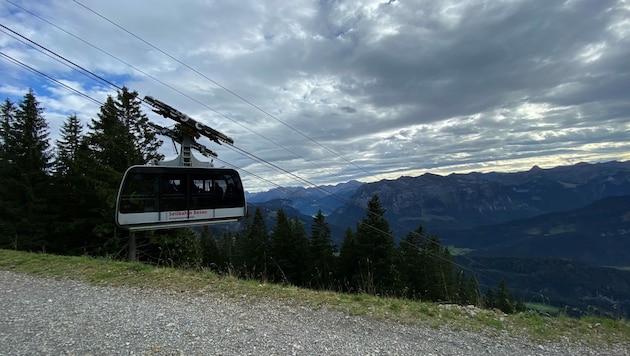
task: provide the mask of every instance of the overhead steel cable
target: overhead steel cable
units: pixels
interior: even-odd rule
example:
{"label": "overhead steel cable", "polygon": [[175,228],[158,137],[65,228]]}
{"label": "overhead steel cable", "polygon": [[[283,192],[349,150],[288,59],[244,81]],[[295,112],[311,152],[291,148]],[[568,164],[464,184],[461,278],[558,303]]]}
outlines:
{"label": "overhead steel cable", "polygon": [[[343,203],[350,204],[368,213],[367,209],[361,206],[325,189],[306,179],[298,176],[268,161],[237,146],[227,146],[255,160],[265,164],[298,180],[321,191]],[[118,60],[145,75],[191,99],[203,105],[214,112],[236,123],[236,121],[222,114],[182,92],[174,88],[154,77],[106,52],[99,48],[62,29],[46,20],[30,12],[15,4],[9,0],[5,0],[28,12],[68,34],[84,42],[115,59]],[[37,44],[37,46],[52,53],[56,56],[90,74],[102,81],[116,88],[122,89],[115,84],[61,56],[43,46]],[[103,103],[85,95],[79,91],[64,84],[47,75],[21,63],[24,67],[34,72],[43,76],[65,88],[89,99],[99,104]],[[390,234],[390,233],[368,225],[369,228],[381,233]],[[389,222],[396,226],[400,227],[413,233],[416,233],[396,223]],[[456,263],[451,261],[455,265],[465,270],[469,269]],[[418,235],[423,239],[430,242],[430,238],[422,235]],[[30,42],[36,44],[34,41],[28,40]],[[269,182],[267,179],[262,180]],[[273,185],[280,186],[274,183]],[[3,27],[8,29],[5,25]],[[17,33],[11,30],[11,32]],[[268,139],[270,142],[274,142]]]}
{"label": "overhead steel cable", "polygon": [[284,150],[305,161],[310,163],[323,170],[328,171],[328,169],[300,155],[294,151],[278,143],[255,131],[250,127],[239,122],[187,94],[165,82],[125,61],[117,57],[95,45],[68,31],[25,8],[17,4],[11,0],[6,0],[6,1],[25,12],[35,17],[59,30],[106,55],[115,60],[125,65],[172,90],[224,118],[243,128],[249,132]]}
{"label": "overhead steel cable", "polygon": [[375,177],[374,175],[363,168],[357,165],[353,162],[347,159],[335,151],[293,127],[241,95],[223,85],[191,66],[156,46],[103,15],[85,5],[77,0],[72,1],[90,12],[111,24],[159,52],[181,65],[197,74],[242,101],[296,133],[343,160],[371,177]]}
{"label": "overhead steel cable", "polygon": [[[35,49],[39,48],[39,51],[49,57],[88,77],[92,76],[93,78],[97,78],[98,81],[104,82],[118,89],[118,90],[122,90],[122,88],[110,81],[86,69],[80,65],[64,57],[34,41],[26,37],[15,31],[0,23],[0,27],[6,31],[1,31],[6,34],[23,43]],[[13,35],[6,33],[7,30],[13,34]],[[76,70],[77,67],[81,70]],[[17,36],[22,39],[14,37]]]}
{"label": "overhead steel cable", "polygon": [[[209,110],[222,117],[225,118],[273,144],[318,167],[319,168],[326,170],[326,168],[311,161],[280,144],[256,132],[249,127],[233,119],[198,100],[179,90],[132,65],[124,61],[104,50],[88,42],[41,17],[16,4],[10,0],[5,0],[8,2],[45,22],[71,36],[87,44],[103,53],[141,73],[163,85],[196,102]],[[46,49],[48,51],[68,62],[73,65],[80,67],[81,69],[97,78],[101,79],[105,82],[120,90],[120,87],[106,80],[86,69],[77,65],[73,62],[68,60],[64,57]],[[12,30],[6,28],[41,48],[46,48]],[[255,159],[263,163],[268,161],[257,158]],[[314,183],[310,183],[309,186],[317,187]],[[151,103],[148,104],[152,107]],[[281,171],[288,172],[286,170]]]}
{"label": "overhead steel cable", "polygon": [[[351,162],[329,148],[296,129],[237,93],[214,80],[198,70],[151,43],[89,7],[76,0],[72,1],[105,21],[109,23],[157,51],[216,85],[227,92],[253,107],[269,117],[289,128],[293,131],[304,137],[342,159],[348,163],[364,172],[370,176],[375,177],[371,173]],[[246,153],[251,157],[271,165],[289,175],[318,189],[322,190],[326,193],[335,196],[332,193],[300,177],[299,177],[276,165],[266,161],[255,155]],[[213,108],[212,110],[216,113],[236,123],[235,121],[221,113],[216,112]],[[236,148],[244,154],[246,151]],[[288,150],[290,152],[297,155],[294,151]],[[206,106],[206,105],[197,101],[200,104]],[[298,157],[306,160],[305,157]],[[324,167],[319,167],[324,169]]]}
{"label": "overhead steel cable", "polygon": [[97,104],[103,105],[103,103],[78,90],[71,87],[66,84],[61,82],[38,70],[10,56],[0,51],[0,56],[13,63],[36,74],[41,76],[56,84],[69,90]]}
{"label": "overhead steel cable", "polygon": [[[104,105],[104,103],[93,98],[86,94],[63,83],[40,71],[35,69],[20,61],[1,52],[0,55],[11,62],[47,79],[60,86],[100,105]],[[241,170],[277,187],[287,191],[291,194],[307,201],[325,207],[325,205],[308,198],[279,185],[278,184],[253,173],[224,161],[217,158],[217,160],[225,163],[234,168]],[[291,173],[256,156],[248,152],[233,145],[226,145],[252,158],[271,165],[275,168],[292,175],[306,183],[312,185],[316,188],[322,190],[322,188],[315,185],[309,181]],[[429,251],[433,256],[445,262],[448,262],[461,269],[486,278],[493,279],[483,274],[461,265],[438,254],[434,254]],[[366,212],[369,212],[364,208],[359,206],[353,202],[344,199],[335,194],[328,192],[331,195],[342,202],[351,204]],[[385,234],[393,237],[390,232],[384,231],[374,226],[365,225],[376,232]],[[418,234],[418,237],[432,244],[432,240],[428,237]],[[419,248],[419,246],[411,245],[413,247]],[[402,239],[401,242],[408,243]],[[330,208],[329,211],[335,210]],[[417,233],[413,230],[412,233]]]}

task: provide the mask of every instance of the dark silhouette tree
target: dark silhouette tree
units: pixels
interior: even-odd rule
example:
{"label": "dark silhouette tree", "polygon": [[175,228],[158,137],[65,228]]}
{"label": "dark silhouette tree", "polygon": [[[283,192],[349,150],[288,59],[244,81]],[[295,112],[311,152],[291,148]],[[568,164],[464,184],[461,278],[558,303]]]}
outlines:
{"label": "dark silhouette tree", "polygon": [[320,209],[313,219],[313,223],[311,227],[311,234],[309,244],[309,254],[307,259],[308,263],[308,285],[317,289],[323,289],[332,288],[336,269],[335,248],[332,243],[331,236],[331,230]]}
{"label": "dark silhouette tree", "polygon": [[99,247],[92,230],[99,221],[97,213],[99,205],[94,187],[98,185],[99,177],[91,174],[93,165],[90,153],[84,140],[82,124],[76,115],[71,115],[64,123],[61,128],[60,137],[56,142],[56,154],[54,162],[53,183],[52,195],[54,217],[51,247],[52,252],[68,254],[82,254],[98,252]]}
{"label": "dark silhouette tree", "polygon": [[337,274],[336,278],[342,289],[348,292],[357,292],[358,282],[353,279],[360,274],[357,261],[357,239],[355,234],[349,226],[345,232],[344,239],[340,250]]}
{"label": "dark silhouette tree", "polygon": [[397,261],[397,269],[400,275],[400,279],[399,294],[405,297],[415,299],[419,299],[422,295],[426,293],[428,287],[425,278],[421,272],[425,270],[425,265],[427,262],[424,258],[421,248],[424,244],[426,237],[423,227],[419,226],[416,230],[407,234],[401,241],[398,248]]}
{"label": "dark silhouette tree", "polygon": [[452,301],[457,291],[454,276],[452,257],[448,249],[442,246],[437,236],[431,236],[423,243],[421,248],[422,252],[423,267],[420,271],[425,280],[424,285],[426,289],[423,294],[423,298],[432,301]]}
{"label": "dark silhouette tree", "polygon": [[477,280],[474,275],[471,275],[468,280],[467,289],[467,295],[468,299],[466,303],[470,305],[482,306],[483,301],[480,293],[479,286]]}
{"label": "dark silhouette tree", "polygon": [[0,154],[0,177],[3,183],[0,188],[2,199],[0,203],[0,211],[2,218],[0,226],[5,237],[4,247],[8,241],[15,248],[27,250],[45,250],[49,242],[48,236],[52,219],[50,207],[50,173],[52,153],[50,149],[48,125],[43,115],[43,111],[31,88],[16,108],[8,99],[1,108],[2,120],[2,150]]}
{"label": "dark silhouette tree", "polygon": [[308,243],[304,229],[301,223],[297,220],[289,220],[282,208],[277,211],[276,223],[272,229],[270,239],[271,244],[270,253],[270,257],[271,261],[270,265],[271,275],[273,280],[299,286],[303,285],[306,274],[306,262]]}
{"label": "dark silhouette tree", "polygon": [[357,261],[359,265],[359,276],[354,276],[354,280],[362,281],[362,289],[367,292],[392,294],[396,278],[395,274],[394,257],[395,252],[393,235],[390,229],[388,220],[384,217],[385,211],[380,202],[379,198],[375,194],[368,203],[366,215],[357,225],[356,240],[357,238]]}
{"label": "dark silhouette tree", "polygon": [[198,235],[191,228],[177,228],[179,229],[159,230],[147,234],[148,238],[146,245],[140,252],[140,261],[161,266],[165,266],[177,268],[197,268],[201,266],[203,256]]}
{"label": "dark silhouette tree", "polygon": [[494,309],[497,305],[497,300],[494,292],[492,288],[488,288],[484,296],[483,301],[483,306],[487,309]]}
{"label": "dark silhouette tree", "polygon": [[72,170],[76,169],[75,162],[77,161],[83,138],[83,127],[80,121],[76,115],[70,115],[62,125],[60,132],[60,139],[56,140],[56,154],[53,166],[54,168],[54,172],[56,176],[65,178],[69,176],[74,176]]}
{"label": "dark silhouette tree", "polygon": [[[14,103],[7,98],[0,107],[1,122],[0,123],[0,148],[1,152],[5,152],[5,149],[8,150],[11,148],[8,144],[15,142],[13,127],[13,123],[15,119],[15,114],[17,109]],[[7,156],[2,158],[8,158]]]}
{"label": "dark silhouette tree", "polygon": [[508,288],[506,283],[504,279],[501,279],[498,286],[496,301],[496,307],[502,311],[507,314],[511,314],[515,312],[515,305],[514,298],[511,292]]}
{"label": "dark silhouette tree", "polygon": [[137,92],[131,92],[124,86],[117,94],[116,101],[110,95],[101,109],[97,119],[93,119],[90,126],[91,132],[88,141],[97,161],[104,165],[111,167],[114,171],[122,173],[130,166],[138,164],[144,164],[152,160],[164,158],[157,151],[162,142],[157,139],[155,129],[148,125],[148,117],[141,110],[141,102],[138,98]]}
{"label": "dark silhouette tree", "polygon": [[270,234],[270,276],[273,281],[280,281],[284,283],[295,283],[287,276],[292,274],[293,266],[292,251],[296,248],[292,244],[292,235],[293,233],[290,221],[281,207],[276,213],[276,223],[272,228]]}
{"label": "dark silhouette tree", "polygon": [[219,251],[219,259],[216,264],[220,273],[224,273],[229,274],[234,271],[234,256],[236,249],[236,237],[231,232],[227,231],[223,235],[217,242],[217,246]]}
{"label": "dark silhouette tree", "polygon": [[243,230],[237,237],[235,243],[235,250],[233,259],[236,271],[248,278],[256,278],[262,280],[266,280],[269,278],[268,271],[269,234],[261,211],[257,206],[252,220],[247,220]]}
{"label": "dark silhouette tree", "polygon": [[0,248],[12,248],[17,249],[18,241],[18,237],[17,222],[10,220],[19,212],[15,204],[19,202],[20,196],[19,192],[10,189],[20,183],[15,175],[17,170],[15,160],[18,155],[16,151],[18,148],[16,134],[14,127],[15,116],[17,109],[14,103],[7,98],[0,108],[1,121],[0,126],[0,178],[3,182],[0,186],[0,193],[2,197],[0,201],[0,226],[3,232],[0,236]]}
{"label": "dark silhouette tree", "polygon": [[[124,86],[117,94],[116,100],[109,96],[97,115],[98,119],[92,119],[90,126],[91,131],[86,137],[86,142],[91,151],[94,162],[93,172],[99,175],[99,184],[95,189],[98,200],[101,204],[100,213],[102,222],[95,227],[95,233],[100,239],[105,241],[104,245],[108,248],[118,248],[122,244],[113,220],[115,200],[122,175],[127,168],[133,165],[146,163],[152,160],[163,158],[157,151],[161,143],[156,137],[155,130],[147,124],[149,119],[140,111],[141,103],[136,92],[131,92]],[[135,240],[129,239],[128,259],[135,260]],[[143,236],[146,243],[147,236]]]}
{"label": "dark silhouette tree", "polygon": [[202,252],[202,267],[208,267],[215,271],[219,271],[219,270],[224,263],[222,259],[218,244],[209,226],[205,225],[203,227],[199,237],[200,241],[200,245]]}

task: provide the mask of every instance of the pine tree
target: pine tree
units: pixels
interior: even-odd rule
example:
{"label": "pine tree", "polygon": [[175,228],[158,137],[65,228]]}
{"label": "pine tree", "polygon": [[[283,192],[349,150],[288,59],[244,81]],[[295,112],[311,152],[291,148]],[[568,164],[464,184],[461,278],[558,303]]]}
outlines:
{"label": "pine tree", "polygon": [[227,231],[223,235],[217,242],[219,253],[219,259],[217,263],[218,271],[222,273],[232,273],[234,268],[235,241],[238,237],[234,236],[231,232]]}
{"label": "pine tree", "polygon": [[15,118],[16,108],[15,104],[13,103],[7,98],[0,108],[1,121],[0,126],[0,150],[4,151],[8,143],[14,142],[12,129]]}
{"label": "pine tree", "polygon": [[401,296],[414,299],[418,299],[427,292],[428,287],[423,276],[424,265],[428,262],[424,260],[425,257],[421,250],[426,238],[423,227],[419,226],[416,230],[407,234],[401,241],[399,245],[397,257],[397,269],[400,274],[401,284],[399,288]]}
{"label": "pine tree", "polygon": [[17,248],[17,233],[16,226],[10,221],[17,212],[15,205],[20,199],[18,192],[11,189],[18,183],[15,175],[16,169],[14,160],[18,156],[15,151],[17,147],[14,129],[14,122],[17,109],[14,103],[7,99],[0,108],[1,121],[0,132],[0,193],[2,197],[0,201],[0,225],[4,233],[0,234],[0,248]]}
{"label": "pine tree", "polygon": [[216,271],[223,265],[223,261],[221,259],[219,248],[217,242],[210,229],[208,225],[204,225],[202,229],[200,236],[200,242],[202,253],[202,266],[211,268]]}
{"label": "pine tree", "polygon": [[336,270],[335,251],[335,247],[332,245],[330,228],[326,220],[320,209],[313,219],[309,244],[308,270],[309,284],[313,288],[322,289],[331,288]]}
{"label": "pine tree", "polygon": [[492,309],[496,307],[496,303],[497,303],[493,289],[490,288],[489,287],[484,296],[483,303],[485,308],[488,309]]}
{"label": "pine tree", "polygon": [[425,280],[424,283],[426,287],[424,298],[434,301],[450,301],[455,295],[457,290],[454,275],[452,258],[448,249],[442,246],[437,236],[430,236],[422,246],[422,259],[424,262],[421,272]]}
{"label": "pine tree", "polygon": [[304,228],[299,220],[289,220],[282,208],[277,211],[276,223],[272,230],[270,239],[271,243],[270,256],[272,262],[271,267],[272,275],[274,280],[299,286],[303,285],[306,274],[306,261],[308,242]]}
{"label": "pine tree", "polygon": [[467,293],[469,298],[468,303],[468,304],[477,306],[481,306],[482,304],[482,299],[480,294],[479,287],[477,280],[474,275],[471,275],[468,281],[467,288]]}
{"label": "pine tree", "polygon": [[68,175],[74,176],[72,170],[76,168],[75,162],[77,161],[83,138],[83,127],[76,115],[71,115],[63,124],[60,131],[60,139],[56,140],[56,155],[54,165],[54,171],[56,176],[60,177],[64,177]]}
{"label": "pine tree", "polygon": [[282,208],[280,208],[276,214],[276,222],[270,233],[270,258],[271,262],[270,269],[270,276],[273,281],[281,281],[284,283],[292,283],[292,282],[287,275],[292,273],[291,258],[291,250],[293,247],[291,243],[292,235],[292,231],[290,222]]}
{"label": "pine tree", "polygon": [[[94,164],[90,172],[100,177],[100,183],[93,188],[97,194],[97,199],[101,204],[99,211],[101,221],[94,230],[99,239],[104,240],[105,249],[118,248],[121,243],[114,221],[115,203],[119,185],[123,173],[128,167],[138,164],[144,164],[154,159],[161,159],[161,155],[157,153],[157,149],[161,143],[156,137],[155,130],[147,125],[148,119],[140,110],[141,102],[137,97],[137,92],[131,92],[124,87],[117,94],[116,102],[110,95],[101,109],[97,119],[93,119],[89,127],[91,131],[86,138],[86,142],[91,151]],[[135,249],[130,247],[128,257],[131,261],[135,259],[135,255],[130,252]]]}
{"label": "pine tree", "polygon": [[359,274],[359,268],[357,260],[357,244],[358,244],[356,236],[352,229],[348,227],[344,235],[344,239],[340,251],[339,260],[336,279],[340,284],[343,290],[350,292],[358,292],[358,283],[355,279]]}
{"label": "pine tree", "polygon": [[363,290],[378,293],[391,293],[395,283],[394,250],[394,239],[387,220],[384,216],[386,211],[382,206],[378,197],[375,194],[368,203],[366,216],[357,226],[357,257],[359,265],[359,274],[358,279],[363,281]]}
{"label": "pine tree", "polygon": [[252,277],[264,280],[269,279],[268,270],[268,261],[269,235],[261,210],[257,207],[252,220],[247,221],[244,229],[237,237],[235,242],[234,261],[234,266],[244,277]]}
{"label": "pine tree", "polygon": [[60,137],[56,142],[56,154],[53,166],[54,167],[52,195],[54,218],[51,248],[51,252],[69,254],[81,254],[97,252],[100,247],[92,231],[93,227],[98,222],[97,207],[98,209],[97,197],[94,192],[95,182],[89,179],[91,170],[93,166],[87,146],[84,141],[81,122],[75,115],[71,115],[64,123],[61,128]]}
{"label": "pine tree", "polygon": [[155,160],[161,160],[164,156],[159,154],[158,150],[162,143],[157,137],[155,129],[148,125],[149,119],[141,110],[141,101],[138,97],[138,93],[134,91],[130,92],[125,86],[117,94],[117,100],[115,103],[118,114],[127,131],[132,137],[134,143],[133,150],[139,158],[139,163],[143,164]]}
{"label": "pine tree", "polygon": [[93,119],[90,127],[92,132],[89,136],[89,142],[96,158],[101,164],[108,166],[121,173],[132,165],[144,164],[154,159],[159,159],[163,157],[156,151],[162,143],[156,137],[156,131],[148,125],[148,118],[140,110],[141,102],[137,97],[137,92],[130,92],[124,87],[118,92],[116,102],[110,95],[98,114],[98,120]]}
{"label": "pine tree", "polygon": [[0,192],[3,198],[0,207],[2,218],[0,222],[3,233],[6,237],[2,244],[6,247],[7,242],[12,244],[14,248],[29,250],[38,250],[45,249],[48,244],[48,238],[52,218],[50,214],[50,179],[49,175],[52,155],[50,151],[48,125],[43,116],[43,110],[40,106],[31,88],[16,109],[7,99],[2,107],[2,146],[0,171],[0,177],[2,181]]}
{"label": "pine tree", "polygon": [[295,246],[294,253],[294,260],[296,284],[300,286],[305,286],[309,278],[308,264],[309,248],[309,239],[305,228],[301,221],[296,216],[292,222],[292,229],[294,233],[293,238]]}
{"label": "pine tree", "polygon": [[462,305],[467,305],[471,304],[470,301],[472,297],[470,292],[468,288],[468,279],[466,275],[462,269],[457,273],[456,280],[456,294],[452,297],[452,301]]}
{"label": "pine tree", "polygon": [[503,278],[499,283],[498,287],[496,303],[496,307],[505,313],[508,314],[514,313],[515,309],[513,296],[511,292],[508,288],[506,283]]}
{"label": "pine tree", "polygon": [[197,268],[201,265],[203,256],[199,238],[195,232],[189,228],[177,228],[179,229],[159,230],[149,234],[148,243],[141,253],[141,260],[152,264],[163,265],[176,268]]}

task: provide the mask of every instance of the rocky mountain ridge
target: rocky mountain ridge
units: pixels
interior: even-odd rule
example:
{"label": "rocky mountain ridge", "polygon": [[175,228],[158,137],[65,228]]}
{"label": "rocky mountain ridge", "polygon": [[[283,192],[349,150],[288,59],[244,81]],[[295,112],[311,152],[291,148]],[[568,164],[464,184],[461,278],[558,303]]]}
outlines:
{"label": "rocky mountain ridge", "polygon": [[[480,226],[499,224],[514,220],[529,218],[543,214],[577,209],[609,196],[630,195],[630,162],[614,161],[594,164],[584,163],[547,169],[536,167],[524,172],[506,173],[473,173],[442,176],[428,173],[417,177],[407,177],[370,183],[351,182],[315,188],[278,188],[262,193],[250,194],[247,201],[262,208],[266,205],[277,206],[280,198],[283,206],[295,209],[305,216],[313,216],[320,208],[327,217],[329,224],[334,225],[336,231],[344,231],[347,227],[354,228],[356,223],[364,216],[367,202],[373,195],[378,195],[395,236],[399,238],[421,225],[427,230],[438,235],[447,231],[468,229]],[[340,242],[343,236],[333,236],[335,241]]]}

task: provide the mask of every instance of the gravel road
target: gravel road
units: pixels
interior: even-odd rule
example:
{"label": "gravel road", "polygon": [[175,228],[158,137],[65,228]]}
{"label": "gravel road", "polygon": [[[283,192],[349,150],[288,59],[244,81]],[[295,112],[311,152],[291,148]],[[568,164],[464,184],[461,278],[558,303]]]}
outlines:
{"label": "gravel road", "polygon": [[186,293],[163,292],[143,289],[94,286],[77,281],[35,277],[0,270],[0,355],[313,355],[612,355],[629,355],[629,351],[617,345],[610,345],[605,350],[576,345],[556,344],[540,344],[517,338],[486,336],[469,332],[440,330],[421,326],[408,326],[384,322],[379,322],[328,310],[317,310],[274,303],[253,303],[232,298],[208,296],[199,297]]}

